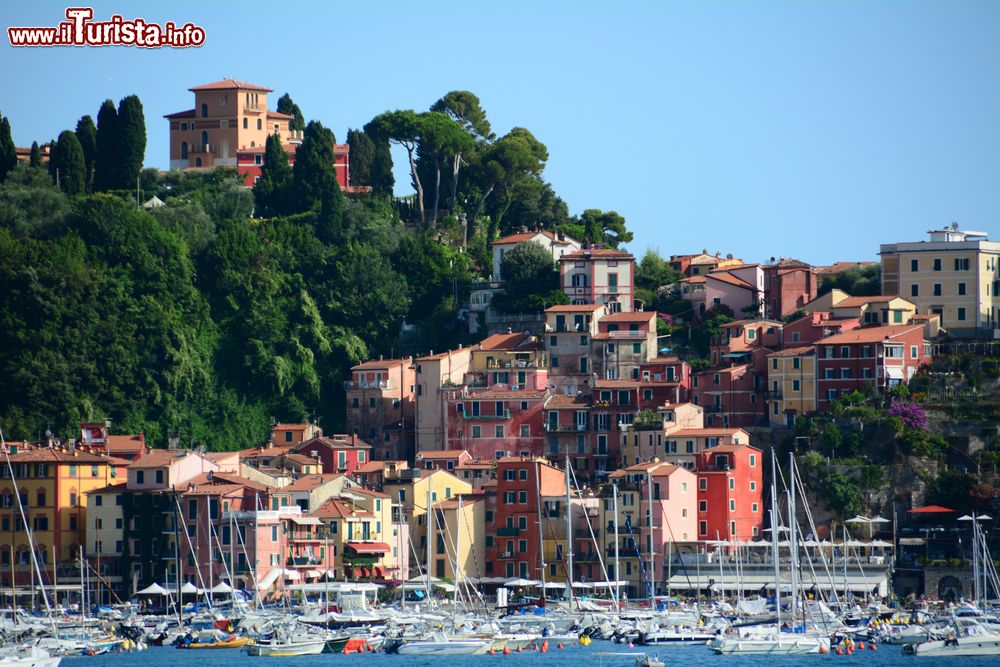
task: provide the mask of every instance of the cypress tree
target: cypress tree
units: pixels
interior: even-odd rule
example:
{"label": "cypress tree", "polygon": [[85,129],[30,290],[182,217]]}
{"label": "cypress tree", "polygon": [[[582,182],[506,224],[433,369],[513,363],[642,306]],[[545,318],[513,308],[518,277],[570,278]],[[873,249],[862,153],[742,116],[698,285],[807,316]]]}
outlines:
{"label": "cypress tree", "polygon": [[34,168],[39,167],[37,168],[43,167],[41,150],[36,140],[32,143],[29,161],[29,166]]}
{"label": "cypress tree", "polygon": [[89,193],[92,189],[93,181],[94,164],[97,150],[97,128],[93,120],[89,115],[85,115],[77,122],[75,133],[81,145],[84,156],[86,172],[86,189]]}
{"label": "cypress tree", "polygon": [[370,185],[371,172],[375,154],[375,147],[371,139],[367,134],[360,130],[348,129],[347,142],[349,146],[349,167],[350,183],[360,185]]}
{"label": "cypress tree", "polygon": [[6,179],[7,175],[16,167],[17,163],[16,147],[13,141],[10,123],[6,117],[0,117],[0,182]]}
{"label": "cypress tree", "polygon": [[108,98],[101,106],[97,116],[96,149],[94,168],[93,191],[103,191],[115,187],[116,178],[115,174],[118,162],[117,149],[117,127],[118,115],[113,102]]}
{"label": "cypress tree", "polygon": [[292,169],[288,163],[288,157],[277,134],[272,134],[267,139],[264,156],[264,164],[261,171],[261,176],[254,188],[255,202],[259,215],[267,217],[288,213],[289,190],[292,180]]}
{"label": "cypress tree", "polygon": [[74,132],[67,130],[60,134],[51,158],[59,185],[64,192],[71,195],[84,193],[86,184],[86,171],[84,154],[81,144]]}
{"label": "cypress tree", "polygon": [[116,183],[119,189],[131,189],[135,187],[136,180],[142,169],[146,144],[146,130],[143,110],[141,102],[137,96],[131,95],[123,98],[119,104],[117,116],[117,138],[118,166]]}
{"label": "cypress tree", "polygon": [[329,188],[334,187],[339,189],[334,172],[334,153],[335,137],[332,131],[326,128],[319,121],[311,121],[304,131],[302,144],[296,149],[296,157],[293,169],[294,197],[297,210],[301,212],[307,211],[320,204],[325,191]]}
{"label": "cypress tree", "polygon": [[291,130],[303,131],[306,125],[304,119],[301,109],[294,102],[287,92],[282,97],[278,99],[277,106],[277,112],[290,115],[294,117],[289,124]]}

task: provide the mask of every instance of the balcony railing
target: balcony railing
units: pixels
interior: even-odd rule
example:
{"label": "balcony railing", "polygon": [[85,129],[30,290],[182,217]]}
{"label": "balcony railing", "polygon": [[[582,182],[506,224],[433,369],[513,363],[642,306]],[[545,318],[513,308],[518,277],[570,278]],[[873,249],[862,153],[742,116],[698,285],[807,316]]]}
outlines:
{"label": "balcony railing", "polygon": [[545,430],[548,432],[573,432],[571,433],[585,432],[589,429],[587,424],[556,424],[549,422],[545,422]]}
{"label": "balcony railing", "polygon": [[343,384],[345,390],[360,389],[378,389],[385,390],[390,388],[389,381],[373,381],[367,382],[345,381]]}
{"label": "balcony railing", "polygon": [[510,417],[510,409],[504,409],[502,413],[498,415],[482,414],[474,415],[463,411],[462,414],[463,418],[467,420],[474,419],[484,419],[488,420],[509,419]]}
{"label": "balcony railing", "polygon": [[619,330],[617,331],[609,331],[608,334],[611,339],[645,339],[648,333],[644,331],[630,331],[632,330],[624,331]]}
{"label": "balcony railing", "polygon": [[496,530],[497,537],[518,537],[521,533],[521,529],[517,527],[501,527]]}
{"label": "balcony railing", "polygon": [[709,405],[704,407],[705,413],[720,413],[724,411],[725,407],[721,405]]}
{"label": "balcony railing", "polygon": [[213,153],[211,144],[203,144],[199,146],[195,145],[190,147],[189,153],[196,154],[209,154]]}
{"label": "balcony railing", "polygon": [[297,566],[295,567],[307,566],[320,565],[322,561],[320,559],[306,556],[307,557],[291,557],[287,559],[286,564],[289,566]]}
{"label": "balcony railing", "polygon": [[764,395],[765,399],[777,400],[781,400],[783,397],[783,391],[779,390],[765,390]]}

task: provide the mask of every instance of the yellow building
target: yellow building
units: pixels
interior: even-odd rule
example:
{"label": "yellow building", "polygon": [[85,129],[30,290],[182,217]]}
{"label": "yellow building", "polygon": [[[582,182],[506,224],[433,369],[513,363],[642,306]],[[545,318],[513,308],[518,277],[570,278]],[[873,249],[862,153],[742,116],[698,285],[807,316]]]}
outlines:
{"label": "yellow building", "polygon": [[458,495],[471,493],[472,485],[443,470],[403,470],[399,477],[384,480],[383,490],[398,507],[399,517],[409,527],[409,539],[421,562],[425,560],[427,552],[427,513],[428,501],[432,507],[439,502],[451,499]]}
{"label": "yellow building", "polygon": [[9,586],[12,580],[19,587],[27,586],[37,579],[32,566],[28,537],[21,514],[21,506],[30,527],[40,568],[47,583],[63,580],[79,579],[79,555],[87,533],[87,493],[126,479],[121,465],[127,462],[78,450],[44,446],[19,449],[9,455],[16,483],[16,490],[6,461],[0,462],[0,585]]}
{"label": "yellow building", "polygon": [[916,304],[919,314],[939,314],[941,328],[954,336],[1000,338],[1000,243],[989,241],[985,232],[959,231],[956,223],[947,228],[929,231],[930,241],[881,244],[880,249],[882,276],[882,294],[898,295]]}
{"label": "yellow building", "polygon": [[816,411],[817,405],[817,373],[815,349],[812,345],[785,349],[768,355],[768,387],[765,394],[767,401],[770,426],[793,426],[797,417]]}
{"label": "yellow building", "polygon": [[455,562],[459,563],[462,578],[485,576],[485,532],[485,500],[481,497],[457,497],[439,502],[434,505],[436,519],[435,528],[435,537],[432,547],[431,560],[432,564],[431,573],[434,577],[455,581]]}

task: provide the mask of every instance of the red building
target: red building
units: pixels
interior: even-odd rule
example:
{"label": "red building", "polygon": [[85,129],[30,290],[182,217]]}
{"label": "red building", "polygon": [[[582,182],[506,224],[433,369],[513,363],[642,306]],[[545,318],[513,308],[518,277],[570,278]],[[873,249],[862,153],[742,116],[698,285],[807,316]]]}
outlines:
{"label": "red building", "polygon": [[830,403],[841,395],[856,390],[865,391],[871,388],[882,390],[895,385],[907,383],[920,368],[931,362],[930,352],[924,337],[924,327],[920,324],[867,327],[852,330],[825,338],[815,343],[817,354],[817,408],[822,411],[830,408]]}
{"label": "red building", "polygon": [[834,318],[830,312],[816,311],[806,315],[784,326],[784,347],[797,347],[807,343],[812,343],[824,338],[860,327],[861,323],[860,318]]}
{"label": "red building", "polygon": [[818,289],[818,278],[814,269],[808,264],[793,259],[781,258],[778,262],[763,266],[765,285],[765,316],[776,320],[786,317],[816,298]]}
{"label": "red building", "polygon": [[386,460],[412,459],[415,440],[414,426],[416,373],[412,358],[368,361],[351,368],[352,380],[344,382],[346,405],[346,429],[367,439],[373,446],[376,457]]}
{"label": "red building", "polygon": [[763,456],[761,451],[748,445],[720,445],[705,450],[696,456],[696,472],[698,479],[698,540],[748,540],[758,537],[762,528],[764,515],[762,485]]}
{"label": "red building", "polygon": [[699,372],[694,376],[692,384],[692,402],[702,407],[705,413],[705,427],[740,427],[754,425],[766,416],[767,403],[763,399],[763,391],[765,387],[765,377],[750,364],[743,364],[724,368],[717,368]]}
{"label": "red building", "polygon": [[444,428],[446,435],[445,449],[465,449],[475,459],[499,458],[510,455],[541,456],[543,447],[543,431],[542,410],[546,394],[545,390],[486,389],[482,391],[470,392],[466,389],[455,389],[446,396],[444,408]]}
{"label": "red building", "polygon": [[360,465],[367,463],[370,459],[371,446],[354,435],[335,434],[330,436],[319,436],[312,438],[293,447],[290,451],[321,461],[323,473],[334,473],[352,475]]}
{"label": "red building", "polygon": [[676,357],[655,357],[640,365],[641,394],[640,399],[641,410],[652,409],[649,404],[661,405],[666,402],[675,403],[681,403],[690,401],[691,375],[691,370],[687,363]]}

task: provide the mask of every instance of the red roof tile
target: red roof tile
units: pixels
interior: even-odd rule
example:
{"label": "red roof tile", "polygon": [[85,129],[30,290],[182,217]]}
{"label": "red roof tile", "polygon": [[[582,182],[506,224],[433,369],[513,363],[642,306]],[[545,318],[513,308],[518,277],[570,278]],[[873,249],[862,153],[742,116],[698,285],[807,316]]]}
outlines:
{"label": "red roof tile", "polygon": [[469,454],[465,449],[456,449],[454,450],[422,451],[416,454],[416,459],[427,460],[436,460],[457,458],[464,454]]}
{"label": "red roof tile", "polygon": [[563,255],[560,259],[561,261],[585,259],[589,257],[603,259],[626,258],[631,259],[634,257],[629,253],[618,249],[602,248],[594,248],[590,249],[582,249]]}
{"label": "red roof tile", "polygon": [[633,312],[621,312],[613,313],[603,316],[600,321],[601,323],[610,322],[647,322],[655,318],[657,314],[655,311],[635,311]]}
{"label": "red roof tile", "polygon": [[552,306],[545,309],[545,313],[560,313],[565,312],[569,313],[586,312],[591,312],[603,309],[606,307],[601,304],[561,304]]}
{"label": "red roof tile", "polygon": [[232,89],[249,90],[265,92],[272,92],[272,89],[230,78],[227,78],[222,80],[189,88],[189,91],[194,92],[216,90],[228,90]]}
{"label": "red roof tile", "polygon": [[873,343],[902,336],[913,331],[922,331],[923,325],[894,325],[859,328],[840,333],[817,341],[816,345],[864,343]]}
{"label": "red roof tile", "polygon": [[374,370],[386,370],[394,368],[404,364],[409,364],[413,361],[408,358],[406,359],[384,359],[367,361],[352,367],[351,371]]}

